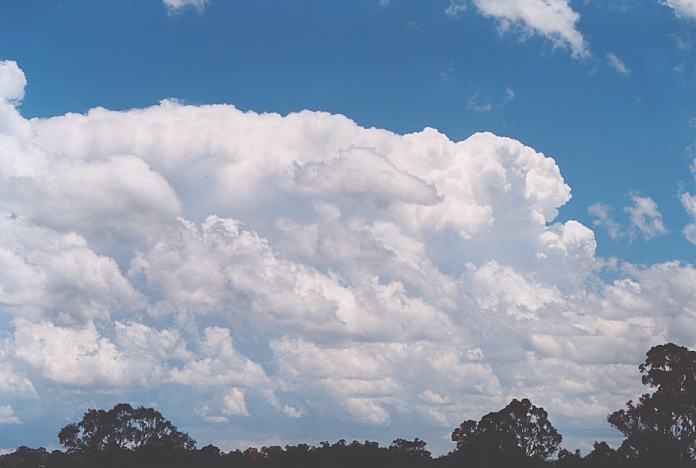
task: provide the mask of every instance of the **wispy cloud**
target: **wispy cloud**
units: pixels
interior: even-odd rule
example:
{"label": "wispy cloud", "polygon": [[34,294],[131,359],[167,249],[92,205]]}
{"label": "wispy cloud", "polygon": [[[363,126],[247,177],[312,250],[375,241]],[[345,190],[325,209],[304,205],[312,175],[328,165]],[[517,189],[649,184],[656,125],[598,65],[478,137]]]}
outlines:
{"label": "wispy cloud", "polygon": [[675,14],[679,17],[684,18],[691,19],[696,18],[696,0],[660,0],[661,4],[673,9]]}
{"label": "wispy cloud", "polygon": [[[683,207],[692,221],[683,228],[682,233],[689,242],[696,245],[696,196],[684,191],[679,197]],[[696,178],[696,158],[691,163],[689,168],[693,176]],[[692,118],[690,122],[692,125],[696,124],[696,118]]]}
{"label": "wispy cloud", "polygon": [[639,233],[647,240],[659,235],[666,234],[667,230],[662,220],[662,216],[658,209],[657,205],[651,197],[644,197],[634,194],[630,196],[634,205],[625,208],[625,212],[629,215],[631,233]]}
{"label": "wispy cloud", "polygon": [[493,104],[489,103],[482,103],[478,101],[478,95],[473,95],[467,102],[467,108],[475,112],[480,113],[487,113],[493,110]]}
{"label": "wispy cloud", "polygon": [[588,207],[587,211],[592,216],[596,218],[593,222],[593,225],[599,227],[606,229],[612,239],[616,239],[622,236],[623,232],[619,224],[611,216],[612,208],[608,205],[598,202]]}
{"label": "wispy cloud", "polygon": [[480,102],[478,93],[474,94],[467,102],[467,108],[478,113],[487,113],[499,108],[515,100],[515,90],[509,85],[504,91],[502,97],[498,99],[496,103],[488,102]]}
{"label": "wispy cloud", "polygon": [[183,9],[190,8],[197,10],[199,12],[203,11],[206,5],[208,0],[162,0],[169,13],[172,13]]}
{"label": "wispy cloud", "polygon": [[621,74],[626,75],[630,75],[631,73],[630,69],[626,65],[619,57],[612,53],[608,53],[606,56],[608,64],[616,71]]}

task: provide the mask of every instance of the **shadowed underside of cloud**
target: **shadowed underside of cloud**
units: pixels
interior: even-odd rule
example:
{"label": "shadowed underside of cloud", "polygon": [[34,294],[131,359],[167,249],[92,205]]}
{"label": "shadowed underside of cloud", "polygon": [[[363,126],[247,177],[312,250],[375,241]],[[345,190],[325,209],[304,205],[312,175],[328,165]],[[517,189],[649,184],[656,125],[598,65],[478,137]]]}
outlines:
{"label": "shadowed underside of cloud", "polygon": [[[641,390],[634,366],[650,346],[671,339],[692,347],[696,340],[696,269],[676,262],[643,267],[596,259],[594,232],[576,221],[553,221],[571,195],[554,160],[512,139],[481,132],[456,143],[432,128],[406,135],[362,127],[340,115],[305,111],[284,116],[240,111],[229,105],[187,106],[170,100],[149,108],[120,112],[99,109],[47,119],[25,120],[14,107],[23,94],[25,77],[12,61],[0,65],[0,312],[3,316],[0,349],[0,421],[39,424],[34,413],[20,410],[28,399],[80,392],[86,401],[103,391],[134,392],[146,390],[176,417],[176,393],[193,392],[188,417],[218,430],[247,417],[300,418],[335,423],[342,431],[381,426],[385,438],[405,432],[405,420],[420,421],[422,437],[436,441],[456,424],[502,406],[512,397],[529,396],[565,428],[602,427],[605,415]],[[298,424],[287,440],[313,434],[310,425]],[[611,268],[614,281],[602,281],[601,268]],[[65,418],[62,407],[45,409]]]}

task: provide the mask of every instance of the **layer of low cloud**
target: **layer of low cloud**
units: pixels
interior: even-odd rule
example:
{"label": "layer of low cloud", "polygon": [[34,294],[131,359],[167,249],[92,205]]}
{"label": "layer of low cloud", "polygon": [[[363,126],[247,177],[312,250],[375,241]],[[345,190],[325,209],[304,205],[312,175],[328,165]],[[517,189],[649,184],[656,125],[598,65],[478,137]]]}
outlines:
{"label": "layer of low cloud", "polygon": [[574,57],[582,58],[590,55],[588,43],[576,26],[580,19],[580,14],[571,7],[570,0],[453,0],[445,12],[452,17],[468,11],[467,5],[471,5],[479,13],[484,16],[494,18],[498,23],[498,28],[501,33],[507,33],[513,31],[519,32],[524,36],[539,35],[551,41],[554,47],[568,48]]}
{"label": "layer of low cloud", "polygon": [[[305,111],[284,116],[240,111],[229,105],[188,106],[170,100],[145,109],[112,112],[103,108],[46,119],[24,119],[15,107],[23,91],[10,87],[14,101],[0,110],[0,279],[0,396],[7,421],[21,420],[50,442],[56,433],[37,417],[50,413],[56,421],[79,416],[79,410],[47,403],[53,398],[100,400],[107,391],[123,396],[147,394],[168,417],[190,421],[199,440],[261,418],[293,421],[286,440],[308,440],[370,433],[383,441],[408,432],[415,422],[437,452],[449,449],[442,436],[463,420],[502,407],[510,398],[526,396],[546,408],[566,433],[605,428],[605,415],[641,391],[636,365],[650,346],[670,339],[692,347],[696,342],[696,269],[676,261],[644,267],[596,259],[594,232],[577,221],[555,220],[572,193],[553,159],[513,139],[480,132],[456,143],[432,128],[406,135],[361,127],[344,116]],[[629,216],[645,237],[664,231],[654,201],[635,195]],[[268,439],[254,426],[244,426],[239,440]],[[25,411],[27,398],[44,405],[43,412]],[[336,434],[313,433],[329,420]],[[15,85],[19,77],[14,64],[4,67]],[[611,268],[614,281],[602,281],[602,268]]]}

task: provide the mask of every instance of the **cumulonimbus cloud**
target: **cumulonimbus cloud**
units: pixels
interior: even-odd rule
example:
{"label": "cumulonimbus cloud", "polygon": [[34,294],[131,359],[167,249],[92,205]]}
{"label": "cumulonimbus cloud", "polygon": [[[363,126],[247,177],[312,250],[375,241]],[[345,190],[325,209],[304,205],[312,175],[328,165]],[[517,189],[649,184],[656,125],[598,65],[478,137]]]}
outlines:
{"label": "cumulonimbus cloud", "polygon": [[[386,437],[405,430],[404,414],[422,421],[423,436],[444,452],[439,436],[461,422],[505,404],[511,397],[529,396],[567,430],[603,427],[606,414],[640,391],[635,365],[651,345],[670,339],[692,346],[696,337],[696,269],[676,262],[641,267],[622,262],[606,264],[615,280],[603,281],[593,231],[576,221],[555,221],[571,192],[553,159],[515,140],[483,132],[457,142],[431,128],[405,136],[380,129],[367,129],[340,115],[307,111],[285,115],[243,112],[229,105],[190,106],[169,100],[148,108],[120,112],[97,108],[88,112],[27,121],[10,101],[0,109],[0,187],[11,187],[0,196],[0,312],[3,316],[0,374],[7,377],[0,393],[9,404],[34,397],[39,405],[53,395],[101,396],[106,388],[127,396],[144,391],[174,418],[185,410],[175,403],[178,392],[191,392],[193,410],[186,414],[216,431],[256,417],[330,419],[342,434],[373,427]],[[4,87],[17,100],[23,91],[23,76],[10,64]],[[313,438],[313,424],[295,424],[289,439]],[[34,415],[15,408],[11,416],[39,427]],[[45,410],[64,418],[61,408],[47,405]],[[243,439],[267,438],[248,429]],[[46,441],[55,436],[47,427]]]}

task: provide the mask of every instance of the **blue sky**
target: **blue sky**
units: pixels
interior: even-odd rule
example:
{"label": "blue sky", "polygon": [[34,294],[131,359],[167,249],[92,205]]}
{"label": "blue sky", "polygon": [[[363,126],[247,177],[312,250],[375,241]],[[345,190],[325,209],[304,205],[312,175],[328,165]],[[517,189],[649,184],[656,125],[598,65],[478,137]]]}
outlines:
{"label": "blue sky", "polygon": [[[233,446],[357,437],[386,441],[402,436],[426,438],[439,453],[448,449],[448,424],[504,405],[509,396],[527,396],[551,410],[572,447],[586,448],[593,439],[616,438],[601,416],[641,391],[636,366],[649,346],[671,339],[693,347],[696,336],[687,324],[696,305],[689,225],[696,219],[692,162],[696,156],[696,4],[691,1],[550,1],[558,8],[550,14],[538,0],[470,1],[361,0],[49,1],[0,2],[0,61],[0,111],[1,208],[7,233],[0,243],[17,275],[0,276],[0,369],[9,384],[0,387],[0,449],[20,444],[55,446],[56,429],[88,407],[126,399],[159,406],[201,442]],[[439,325],[425,338],[404,324],[398,337],[371,321],[416,321],[417,316]],[[561,390],[544,387],[533,369],[566,370]],[[46,341],[50,335],[81,343],[62,364],[50,361],[63,345]],[[293,308],[302,289],[321,292],[309,314]],[[451,352],[453,368],[462,381],[448,381],[433,361]],[[343,359],[359,364],[347,375],[319,364]],[[127,372],[142,352],[154,354],[148,368]],[[279,273],[245,274],[269,262],[280,262]],[[323,327],[323,313],[339,318],[344,328]],[[406,316],[382,314],[388,303],[410,311]],[[441,383],[441,390],[420,388],[423,378]],[[475,132],[491,132],[510,141],[489,135],[467,140]],[[577,416],[564,406],[563,399],[580,408]],[[148,346],[169,350],[162,357]],[[59,272],[60,261],[75,267]],[[458,394],[464,380],[473,386]],[[142,383],[149,372],[157,382]],[[25,239],[44,239],[46,247]]]}

